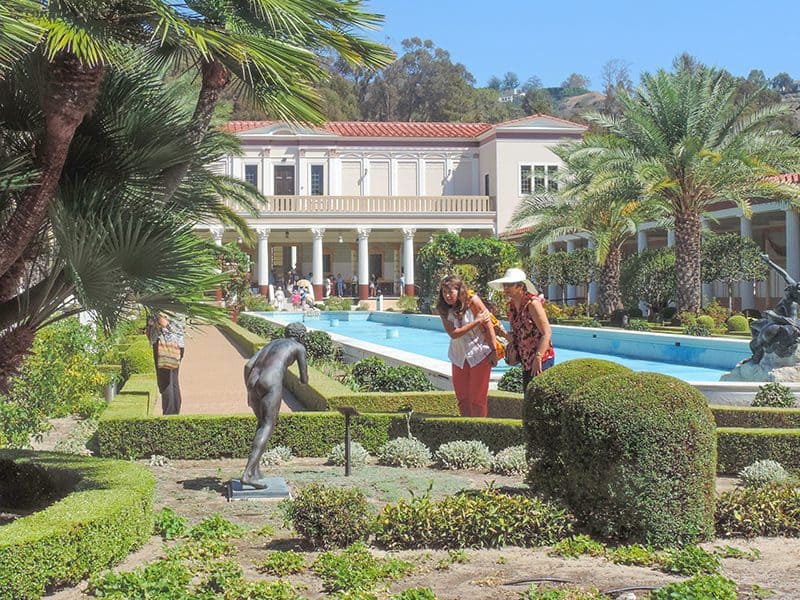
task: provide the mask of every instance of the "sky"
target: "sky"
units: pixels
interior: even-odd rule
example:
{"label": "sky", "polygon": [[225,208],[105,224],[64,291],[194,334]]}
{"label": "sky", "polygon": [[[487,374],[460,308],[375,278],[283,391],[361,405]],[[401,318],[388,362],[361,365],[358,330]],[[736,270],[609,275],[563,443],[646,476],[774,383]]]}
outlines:
{"label": "sky", "polygon": [[573,71],[588,76],[593,90],[602,90],[602,67],[610,58],[627,61],[634,84],[638,82],[640,73],[671,68],[672,58],[686,51],[706,64],[726,69],[735,75],[746,77],[751,69],[762,69],[768,79],[783,71],[800,80],[800,0],[722,1],[696,0],[605,0],[601,1],[479,0],[366,0],[366,8],[386,16],[383,28],[367,35],[400,52],[402,39],[413,37],[432,40],[436,46],[448,51],[453,62],[460,62],[472,73],[478,86],[484,86],[492,74],[501,77],[510,70],[523,82],[532,75],[538,76],[545,87],[559,86]]}

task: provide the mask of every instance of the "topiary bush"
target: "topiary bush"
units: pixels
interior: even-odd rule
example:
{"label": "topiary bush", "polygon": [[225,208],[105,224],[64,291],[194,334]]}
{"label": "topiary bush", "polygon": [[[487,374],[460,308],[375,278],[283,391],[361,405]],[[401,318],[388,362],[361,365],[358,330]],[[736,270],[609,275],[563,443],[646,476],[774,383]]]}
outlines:
{"label": "topiary bush", "polygon": [[523,393],[523,384],[522,371],[521,367],[512,367],[505,372],[498,383],[497,390]]}
{"label": "topiary bush", "polygon": [[284,327],[273,324],[262,318],[250,315],[240,314],[237,320],[237,324],[251,332],[270,340],[284,337]]}
{"label": "topiary bush", "polygon": [[701,325],[710,330],[715,327],[715,322],[714,318],[708,315],[701,315],[697,317],[696,322],[697,324]]}
{"label": "topiary bush", "polygon": [[360,489],[332,487],[314,483],[300,489],[293,500],[284,501],[285,516],[299,534],[315,548],[344,547],[359,541],[365,541],[371,532],[373,516],[365,495]]}
{"label": "topiary bush", "polygon": [[739,472],[739,477],[745,485],[753,487],[768,484],[781,484],[786,483],[789,478],[789,474],[780,463],[773,460],[759,460],[746,467]]}
{"label": "topiary bush", "polygon": [[330,296],[323,301],[322,310],[329,311],[349,311],[353,303],[351,298],[347,297]]}
{"label": "topiary bush", "polygon": [[527,470],[526,449],[524,445],[519,445],[504,449],[495,455],[491,464],[491,472],[506,475],[523,475]]}
{"label": "topiary bush", "polygon": [[307,332],[302,341],[306,349],[309,359],[316,359],[321,360],[334,358],[336,354],[336,349],[330,335],[324,331],[312,330]]}
{"label": "topiary bush", "polygon": [[447,469],[485,469],[490,466],[493,458],[491,452],[484,442],[476,440],[466,441],[458,440],[442,444],[435,453],[437,464],[440,468]]}
{"label": "topiary bush", "polygon": [[[350,462],[352,467],[361,467],[366,465],[369,455],[366,449],[360,443],[351,441],[350,448]],[[345,443],[339,443],[333,447],[328,455],[326,464],[336,466],[345,466]]]}
{"label": "topiary bush", "polygon": [[410,500],[401,499],[395,504],[386,505],[376,521],[377,525],[376,540],[389,548],[486,548],[508,546],[532,547],[552,544],[570,535],[573,527],[573,518],[561,509],[538,498],[524,495],[505,495],[492,487],[476,493],[461,493],[433,503],[428,495],[415,497]]}
{"label": "topiary bush", "polygon": [[354,364],[351,372],[351,376],[358,387],[360,391],[373,392],[431,391],[435,389],[424,371],[418,367],[410,365],[403,365],[395,367],[386,365],[380,357],[370,357],[361,360]]}
{"label": "topiary bush", "polygon": [[642,319],[632,319],[625,327],[626,330],[637,331],[649,331],[651,328],[650,324],[646,321]]}
{"label": "topiary bush", "polygon": [[614,540],[663,546],[680,545],[709,539],[713,535],[716,438],[714,419],[703,395],[692,386],[678,379],[654,373],[630,373],[610,375],[594,379],[574,392],[565,402],[562,417],[562,440],[561,455],[563,459],[564,501],[589,532]]}
{"label": "topiary bush", "polygon": [[523,423],[527,444],[527,454],[532,463],[526,480],[532,488],[545,494],[560,497],[563,469],[561,454],[561,415],[565,401],[576,389],[596,377],[612,374],[626,374],[631,373],[630,369],[610,361],[591,359],[578,359],[555,365],[532,380],[526,392],[523,407]]}
{"label": "topiary bush", "polygon": [[705,325],[699,322],[698,322],[685,326],[682,332],[686,335],[694,336],[699,337],[710,337],[711,333],[710,329]]}
{"label": "topiary bush", "polygon": [[376,388],[383,377],[388,367],[382,359],[376,356],[372,356],[358,361],[353,365],[351,375],[361,390],[372,390]]}
{"label": "topiary bush", "polygon": [[377,454],[378,460],[378,464],[387,466],[404,467],[427,467],[432,461],[432,455],[430,450],[424,443],[417,439],[412,437],[403,437],[390,440],[379,449]]}
{"label": "topiary bush", "polygon": [[745,332],[749,331],[749,323],[746,317],[742,315],[734,315],[727,319],[726,327],[729,332]]}
{"label": "topiary bush", "polygon": [[761,385],[753,400],[752,406],[757,407],[791,408],[795,406],[795,396],[790,388],[777,382],[773,382]]}

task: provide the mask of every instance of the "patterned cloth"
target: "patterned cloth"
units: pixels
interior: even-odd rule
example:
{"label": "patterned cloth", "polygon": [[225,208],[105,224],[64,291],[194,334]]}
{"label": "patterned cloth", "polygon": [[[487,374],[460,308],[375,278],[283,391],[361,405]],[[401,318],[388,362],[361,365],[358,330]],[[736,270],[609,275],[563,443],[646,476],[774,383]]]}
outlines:
{"label": "patterned cloth", "polygon": [[[476,366],[490,354],[493,350],[484,337],[482,326],[477,326],[457,338],[451,338],[448,357],[452,364],[462,369],[465,361],[472,367]],[[467,309],[461,319],[457,318],[452,308],[448,313],[447,319],[457,328],[474,321],[475,317],[471,309]]]}
{"label": "patterned cloth", "polygon": [[[536,352],[542,335],[528,309],[528,303],[533,302],[542,302],[542,298],[525,291],[521,309],[518,313],[513,304],[509,304],[509,322],[513,335],[513,342],[520,357],[522,368],[528,371],[532,370]],[[543,363],[555,356],[554,349],[550,343],[542,358]]]}

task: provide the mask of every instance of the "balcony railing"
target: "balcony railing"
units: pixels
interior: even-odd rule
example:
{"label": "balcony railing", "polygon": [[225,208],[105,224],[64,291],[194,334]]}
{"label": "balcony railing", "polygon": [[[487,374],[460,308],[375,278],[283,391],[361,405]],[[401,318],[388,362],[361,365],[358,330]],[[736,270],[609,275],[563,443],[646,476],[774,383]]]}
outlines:
{"label": "balcony railing", "polygon": [[[444,196],[440,197],[410,196],[267,196],[267,204],[262,210],[262,214],[313,213],[349,213],[354,214],[365,213],[380,214],[415,213],[483,213],[490,214],[495,211],[494,199],[487,196]],[[238,206],[231,206],[238,210]]]}

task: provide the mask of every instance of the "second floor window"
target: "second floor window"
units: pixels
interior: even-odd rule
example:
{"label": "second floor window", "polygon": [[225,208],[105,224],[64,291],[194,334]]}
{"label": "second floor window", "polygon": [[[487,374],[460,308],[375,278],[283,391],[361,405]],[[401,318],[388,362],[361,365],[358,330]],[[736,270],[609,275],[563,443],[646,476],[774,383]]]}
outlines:
{"label": "second floor window", "polygon": [[310,179],[311,177],[310,186],[310,195],[324,195],[324,165],[311,165]]}
{"label": "second floor window", "polygon": [[245,181],[256,187],[258,186],[258,165],[245,165],[244,169],[244,175]]}
{"label": "second floor window", "polygon": [[558,166],[554,165],[520,165],[520,195],[532,194],[540,194],[548,192],[554,192],[558,190],[558,186],[556,177],[558,170]]}

